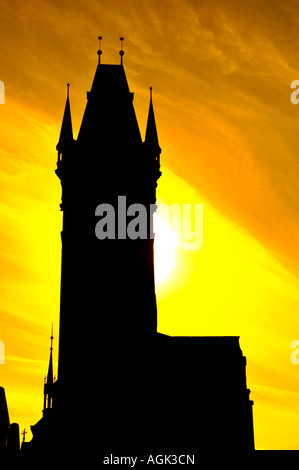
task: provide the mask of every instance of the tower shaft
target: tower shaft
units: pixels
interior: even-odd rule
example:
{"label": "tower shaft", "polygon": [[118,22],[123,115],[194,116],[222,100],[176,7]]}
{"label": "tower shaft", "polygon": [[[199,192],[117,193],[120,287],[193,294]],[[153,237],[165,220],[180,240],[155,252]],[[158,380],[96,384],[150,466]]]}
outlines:
{"label": "tower shaft", "polygon": [[[129,90],[124,70],[122,65],[104,65],[99,63],[88,100],[77,141],[70,138],[70,125],[69,96],[67,102],[65,116],[69,116],[69,126],[64,119],[63,124],[67,132],[65,142],[62,128],[58,150],[57,174],[61,180],[63,217],[62,244],[61,298],[58,379],[70,383],[79,369],[87,381],[95,368],[104,362],[99,350],[104,344],[130,341],[134,338],[151,336],[157,332],[157,316],[154,274],[154,242],[151,230],[153,223],[153,210],[156,200],[156,185],[160,174],[158,157],[161,151],[149,142],[142,142],[133,105],[133,95]],[[142,229],[146,234],[131,238],[127,225],[134,220],[134,208],[136,204],[143,207]],[[107,236],[97,237],[95,228],[99,222]],[[106,225],[101,222],[104,216],[108,219]],[[102,208],[109,206],[109,213]]]}

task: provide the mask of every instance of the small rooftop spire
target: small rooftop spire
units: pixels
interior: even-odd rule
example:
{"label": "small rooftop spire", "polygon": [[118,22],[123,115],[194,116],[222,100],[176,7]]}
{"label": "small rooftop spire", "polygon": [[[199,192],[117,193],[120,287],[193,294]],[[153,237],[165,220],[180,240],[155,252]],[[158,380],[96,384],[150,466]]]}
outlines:
{"label": "small rooftop spire", "polygon": [[51,335],[50,340],[51,338],[50,354],[49,365],[47,379],[47,383],[53,383],[53,360],[52,356],[53,346],[53,322],[52,324]]}
{"label": "small rooftop spire", "polygon": [[123,48],[123,44],[124,38],[122,37],[120,37],[121,45],[121,49],[119,53],[121,57],[121,65],[123,65],[123,57],[124,53]]}
{"label": "small rooftop spire", "polygon": [[55,379],[53,376],[53,357],[52,359],[53,351],[53,322],[52,324],[51,333],[50,340],[51,338],[50,354],[48,372],[47,376],[45,377],[44,390],[44,402],[43,413],[48,413],[48,410],[52,408],[53,400],[53,385],[55,381]]}
{"label": "small rooftop spire", "polygon": [[102,54],[101,45],[102,36],[100,36],[98,37],[99,43],[99,51],[98,49],[97,53],[99,57],[99,65],[100,63],[100,59]]}
{"label": "small rooftop spire", "polygon": [[23,438],[22,441],[24,444],[26,436],[27,432],[25,428],[24,429],[21,434],[22,434]]}

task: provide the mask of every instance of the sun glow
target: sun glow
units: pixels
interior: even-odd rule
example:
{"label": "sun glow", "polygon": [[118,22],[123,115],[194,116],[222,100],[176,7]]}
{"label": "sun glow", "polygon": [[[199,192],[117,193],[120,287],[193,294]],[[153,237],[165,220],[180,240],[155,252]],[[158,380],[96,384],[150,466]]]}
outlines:
{"label": "sun glow", "polygon": [[175,255],[176,247],[178,243],[176,235],[171,229],[166,221],[162,219],[163,218],[156,213],[154,215],[154,225],[155,235],[154,252],[155,274],[155,280],[156,284],[160,284],[164,282],[169,276],[175,265]]}

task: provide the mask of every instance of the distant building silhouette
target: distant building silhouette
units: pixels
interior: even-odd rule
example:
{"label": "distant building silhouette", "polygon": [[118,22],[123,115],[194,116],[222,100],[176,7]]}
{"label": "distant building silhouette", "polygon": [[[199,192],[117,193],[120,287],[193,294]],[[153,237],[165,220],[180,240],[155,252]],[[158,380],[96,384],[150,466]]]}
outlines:
{"label": "distant building silhouette", "polygon": [[7,444],[9,427],[10,423],[8,410],[6,398],[5,391],[3,387],[0,387],[0,449],[3,451],[4,448]]}
{"label": "distant building silhouette", "polygon": [[[61,210],[63,214],[59,351],[58,380],[54,383],[52,356],[52,331],[49,369],[44,388],[43,418],[32,427],[33,439],[26,447],[25,457],[30,460],[42,455],[56,454],[60,460],[98,463],[109,453],[120,455],[135,455],[152,452],[164,453],[173,449],[185,451],[250,453],[254,449],[252,405],[246,383],[246,360],[241,351],[238,337],[171,337],[157,333],[157,315],[154,274],[153,240],[150,233],[153,214],[149,206],[156,203],[156,187],[160,174],[160,150],[151,92],[145,142],[141,137],[133,105],[133,94],[129,89],[123,65],[123,51],[121,48],[121,65],[108,65],[100,63],[101,53],[91,89],[87,94],[87,103],[77,141],[73,137],[69,90],[69,85],[59,141],[57,145],[58,157],[56,173],[62,184]],[[111,204],[117,210],[118,196],[126,196],[127,204],[142,203],[148,210],[147,239],[99,239],[95,236],[96,208],[101,203]]]}
{"label": "distant building silhouette", "polygon": [[6,399],[5,391],[3,387],[0,387],[0,463],[7,460],[11,462],[15,460],[18,457],[20,448],[19,435],[19,425],[16,423],[10,423],[9,415],[8,410]]}

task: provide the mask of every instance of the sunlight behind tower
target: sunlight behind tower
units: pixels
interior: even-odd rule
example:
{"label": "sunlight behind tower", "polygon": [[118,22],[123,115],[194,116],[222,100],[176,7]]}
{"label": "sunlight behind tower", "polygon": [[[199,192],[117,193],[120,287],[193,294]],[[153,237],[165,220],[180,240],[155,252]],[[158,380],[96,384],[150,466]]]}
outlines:
{"label": "sunlight behind tower", "polygon": [[175,263],[176,248],[178,244],[177,236],[173,230],[169,226],[166,220],[156,213],[154,217],[155,242],[154,249],[155,277],[156,286],[167,281],[173,270]]}

